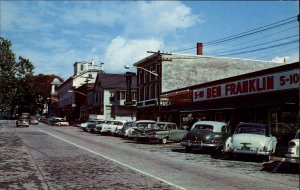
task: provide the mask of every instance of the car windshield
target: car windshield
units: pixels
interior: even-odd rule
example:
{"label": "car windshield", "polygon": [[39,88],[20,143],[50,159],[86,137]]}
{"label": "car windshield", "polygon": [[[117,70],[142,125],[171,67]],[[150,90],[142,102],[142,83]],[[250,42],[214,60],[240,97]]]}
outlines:
{"label": "car windshield", "polygon": [[213,130],[213,126],[212,125],[198,124],[196,125],[195,125],[194,129],[208,130],[212,130],[211,131]]}
{"label": "car windshield", "polygon": [[265,129],[261,127],[257,127],[253,126],[254,127],[239,127],[235,130],[235,134],[248,133],[255,134],[266,135],[266,131]]}
{"label": "car windshield", "polygon": [[166,124],[160,123],[158,123],[157,126],[159,129],[165,129],[166,128]]}
{"label": "car windshield", "polygon": [[138,128],[153,129],[157,129],[158,128],[156,123],[137,123],[135,126]]}

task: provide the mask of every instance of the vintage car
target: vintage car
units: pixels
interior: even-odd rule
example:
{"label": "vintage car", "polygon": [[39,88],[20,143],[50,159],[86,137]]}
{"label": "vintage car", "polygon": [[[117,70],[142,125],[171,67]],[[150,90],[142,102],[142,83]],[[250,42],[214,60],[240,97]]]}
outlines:
{"label": "vintage car", "polygon": [[101,133],[102,133],[102,128],[104,125],[108,125],[112,124],[112,120],[104,120],[102,123],[96,124],[94,132]]}
{"label": "vintage car", "polygon": [[151,128],[152,125],[156,125],[156,122],[153,120],[141,120],[134,122],[133,126],[128,129],[128,133],[127,137],[130,139],[134,139],[137,135],[136,129],[137,130],[142,129],[146,127]]}
{"label": "vintage car", "polygon": [[37,118],[34,116],[29,116],[29,123],[32,124],[38,124],[39,122],[38,118]]}
{"label": "vintage car", "polygon": [[25,127],[29,127],[29,119],[24,117],[21,117],[16,120],[16,125],[17,127],[24,126]]}
{"label": "vintage car", "polygon": [[187,152],[191,152],[193,148],[206,148],[219,149],[223,148],[225,141],[230,135],[230,130],[229,126],[225,123],[224,122],[210,121],[199,121],[195,123],[194,123],[191,129],[181,141],[181,145],[185,147],[186,151]]}
{"label": "vintage car", "polygon": [[263,124],[249,123],[240,123],[236,128],[233,135],[226,140],[223,150],[224,150],[224,153],[231,153],[235,155],[238,154],[244,154],[261,156],[264,160],[269,161],[272,153],[274,153],[276,149],[277,142],[277,138],[271,135],[267,126]]}
{"label": "vintage car", "polygon": [[291,140],[288,144],[288,150],[286,154],[285,153],[286,160],[287,162],[298,163],[299,165],[300,161],[300,130],[299,128],[296,132],[294,139]]}
{"label": "vintage car", "polygon": [[90,132],[95,132],[96,126],[98,124],[100,124],[104,122],[104,120],[102,120],[92,119],[84,123],[82,123],[81,122],[80,127],[83,131]]}
{"label": "vintage car", "polygon": [[103,123],[101,128],[100,133],[103,133],[116,134],[116,130],[118,129],[122,129],[123,126],[126,121],[118,120],[112,120],[112,121],[104,123]]}
{"label": "vintage car", "polygon": [[136,122],[134,121],[126,121],[128,122],[124,123],[123,128],[120,130],[118,130],[118,135],[121,137],[128,137],[128,133],[130,128],[134,126],[132,125]]}
{"label": "vintage car", "polygon": [[177,142],[181,141],[183,137],[187,134],[187,131],[183,129],[178,128],[176,124],[175,123],[167,122],[157,122],[156,125],[148,125],[143,128],[139,128],[134,131],[136,140],[148,141],[151,140],[158,140],[162,144],[166,144],[168,140],[169,141],[173,141]]}
{"label": "vintage car", "polygon": [[63,118],[57,118],[55,122],[54,121],[53,125],[60,126],[69,126],[69,122],[65,120],[67,119]]}

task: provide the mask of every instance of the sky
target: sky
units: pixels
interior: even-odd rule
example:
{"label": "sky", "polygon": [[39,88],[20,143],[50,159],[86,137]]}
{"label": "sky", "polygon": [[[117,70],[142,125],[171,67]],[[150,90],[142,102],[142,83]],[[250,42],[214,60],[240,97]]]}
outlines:
{"label": "sky", "polygon": [[[221,56],[237,58],[262,60],[283,62],[284,58],[288,62],[294,62],[299,60],[299,42],[293,42],[299,39],[299,22],[295,21],[277,28],[217,45],[205,45],[213,41],[261,27],[299,15],[299,1],[155,1],[14,1],[6,1],[0,0],[0,36],[12,41],[12,49],[15,54],[29,59],[35,67],[35,74],[54,74],[66,79],[73,75],[73,63],[80,61],[89,61],[94,60],[97,64],[104,63],[104,70],[108,73],[125,73],[124,65],[131,65],[151,54],[146,51],[153,51],[174,52],[188,54],[196,54],[196,42],[204,42],[204,55],[213,56]],[[241,54],[229,54],[246,51],[250,45],[254,49],[262,48],[261,43],[266,43],[265,46],[275,46],[275,48]],[[278,44],[287,43],[281,47],[277,47],[276,40]],[[244,51],[233,51],[239,49]]]}

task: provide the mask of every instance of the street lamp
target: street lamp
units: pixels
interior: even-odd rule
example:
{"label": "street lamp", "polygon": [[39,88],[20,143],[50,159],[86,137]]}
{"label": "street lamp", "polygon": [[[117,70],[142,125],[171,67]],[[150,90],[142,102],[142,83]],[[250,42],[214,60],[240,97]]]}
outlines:
{"label": "street lamp", "polygon": [[158,76],[158,74],[149,70],[146,69],[142,67],[130,65],[125,65],[124,68],[127,69],[134,68],[138,68],[150,73],[156,76]]}
{"label": "street lamp", "polygon": [[58,102],[59,100],[55,98],[47,98],[47,100],[54,100]]}
{"label": "street lamp", "polygon": [[67,91],[71,93],[75,92],[85,96],[87,96],[87,95],[81,92],[73,90],[71,90]]}
{"label": "street lamp", "polygon": [[157,120],[159,123],[160,119],[160,81],[159,74],[146,69],[142,67],[131,65],[125,65],[124,68],[127,69],[134,68],[138,68],[145,71],[158,77],[157,90],[157,105],[158,111],[157,111],[158,113]]}

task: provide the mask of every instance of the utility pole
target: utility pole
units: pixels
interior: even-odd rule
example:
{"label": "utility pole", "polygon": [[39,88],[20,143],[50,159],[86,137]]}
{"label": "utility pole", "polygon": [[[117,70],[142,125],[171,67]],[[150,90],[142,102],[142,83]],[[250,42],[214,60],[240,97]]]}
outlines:
{"label": "utility pole", "polygon": [[157,52],[149,51],[146,52],[149,53],[155,54],[157,55],[157,59],[155,60],[159,63],[155,64],[158,65],[158,69],[159,67],[157,74],[158,74],[157,79],[157,105],[156,103],[157,109],[157,120],[159,123],[160,119],[161,107],[161,101],[160,103],[161,97],[160,99],[161,93],[162,80],[161,82],[162,74],[162,62],[165,61],[172,61],[172,59],[168,58],[163,58],[162,54],[163,55],[173,55],[170,53],[164,52],[160,52],[159,49]]}
{"label": "utility pole", "polygon": [[[298,79],[299,77],[298,83],[299,81],[299,92],[298,97],[299,95],[298,100],[298,110],[297,123],[297,127],[300,128],[300,67],[299,56],[298,59],[298,68],[299,72],[298,75],[299,73]],[[300,16],[298,13],[298,23],[300,23]]]}

